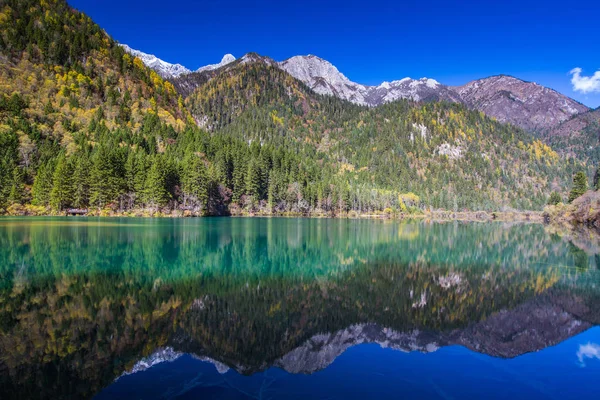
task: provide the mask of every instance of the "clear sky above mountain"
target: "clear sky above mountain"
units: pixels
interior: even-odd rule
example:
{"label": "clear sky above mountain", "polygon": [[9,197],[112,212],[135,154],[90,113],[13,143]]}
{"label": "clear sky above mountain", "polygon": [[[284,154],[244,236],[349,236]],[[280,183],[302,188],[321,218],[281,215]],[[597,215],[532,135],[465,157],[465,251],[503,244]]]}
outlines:
{"label": "clear sky above mountain", "polygon": [[[365,84],[375,84],[408,76],[415,78],[427,76],[449,85],[459,85],[473,79],[499,74],[507,74],[549,86],[591,107],[600,107],[600,71],[600,45],[598,26],[600,2],[587,0],[575,3],[534,0],[476,1],[340,1],[306,0],[302,2],[234,0],[193,1],[181,0],[168,2],[155,0],[68,0],[71,5],[88,14],[118,41],[172,63],[180,63],[191,69],[220,61],[224,53],[231,53],[237,57],[251,51],[280,60],[296,55],[315,54],[331,62],[351,80]],[[570,71],[575,68],[582,68],[575,92]]]}

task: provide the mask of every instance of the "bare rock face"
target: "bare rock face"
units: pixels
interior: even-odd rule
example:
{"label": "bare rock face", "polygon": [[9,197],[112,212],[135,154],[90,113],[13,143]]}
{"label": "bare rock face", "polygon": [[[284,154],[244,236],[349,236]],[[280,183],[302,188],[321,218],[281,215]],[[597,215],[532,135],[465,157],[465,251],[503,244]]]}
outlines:
{"label": "bare rock face", "polygon": [[[504,123],[509,123],[529,131],[544,131],[558,126],[578,114],[588,112],[589,108],[578,102],[553,90],[540,85],[504,75],[494,76],[473,81],[459,87],[450,87],[429,78],[414,79],[406,78],[382,83],[376,86],[363,85],[350,80],[331,63],[314,55],[296,56],[277,63],[269,58],[250,53],[237,60],[230,54],[225,55],[220,63],[208,65],[192,71],[179,64],[171,64],[156,57],[122,45],[127,52],[141,59],[146,65],[155,70],[166,79],[170,79],[180,93],[185,96],[189,95],[194,89],[208,80],[216,72],[226,70],[222,67],[253,62],[264,62],[277,66],[304,83],[318,94],[331,95],[361,105],[374,107],[401,99],[407,99],[415,101],[444,101],[464,104]],[[572,132],[575,128],[583,129],[586,119],[561,128],[561,132]]]}
{"label": "bare rock face", "polygon": [[401,99],[409,99],[415,101],[438,101],[461,102],[460,96],[447,86],[441,84],[433,79],[426,78],[416,79],[406,78],[389,82],[384,82],[377,86],[369,86],[356,83],[351,81],[329,62],[313,55],[296,56],[279,63],[279,67],[297,79],[303,82],[318,94],[331,95],[362,105],[375,106]]}
{"label": "bare rock face", "polygon": [[503,123],[510,123],[529,131],[537,131],[547,129],[556,126],[577,114],[588,111],[588,107],[551,89],[531,82],[527,82],[510,76],[500,75],[473,81],[455,89],[466,104],[475,109],[479,110]]}
{"label": "bare rock face", "polygon": [[423,78],[417,80],[408,78],[383,83],[377,86],[366,86],[351,81],[329,62],[313,55],[296,56],[279,63],[280,67],[296,78],[302,81],[318,93],[332,95],[362,105],[375,106],[401,99],[409,99],[415,101],[445,101],[465,104],[505,123],[509,123],[529,131],[539,131],[554,127],[580,113],[587,112],[589,108],[578,102],[551,89],[534,83],[503,75],[476,80],[459,87],[452,87],[441,84],[433,79]]}
{"label": "bare rock face", "polygon": [[351,347],[364,343],[376,343],[385,348],[390,348],[405,352],[418,351],[426,353],[437,351],[438,347],[435,336],[418,330],[406,332],[399,332],[373,324],[357,324],[333,333],[325,333],[316,335],[278,360],[273,364],[291,373],[300,373],[309,374],[327,367],[339,356]]}

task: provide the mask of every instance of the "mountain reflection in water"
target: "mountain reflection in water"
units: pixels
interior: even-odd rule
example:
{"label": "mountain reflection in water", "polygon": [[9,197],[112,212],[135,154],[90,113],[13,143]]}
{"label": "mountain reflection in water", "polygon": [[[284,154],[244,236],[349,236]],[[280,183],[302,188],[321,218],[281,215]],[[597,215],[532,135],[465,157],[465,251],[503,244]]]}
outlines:
{"label": "mountain reflection in water", "polygon": [[[362,386],[349,393],[334,388],[352,377],[359,379],[367,363],[385,359],[390,370],[405,370],[398,366],[407,362],[427,375],[411,380],[411,388],[428,387],[433,393],[414,391],[413,396],[454,397],[469,393],[437,391],[430,375],[436,362],[450,363],[490,356],[490,365],[501,360],[517,364],[526,359],[537,366],[551,346],[588,335],[589,342],[581,343],[563,360],[576,368],[573,376],[582,378],[597,366],[599,335],[595,327],[600,322],[597,246],[547,232],[542,225],[516,225],[496,223],[448,223],[239,218],[168,220],[88,219],[6,219],[0,219],[0,398],[115,398],[201,395],[205,397],[242,396],[271,398],[296,396],[353,397],[362,390],[372,391],[370,374],[362,375]],[[469,373],[472,380],[483,379],[483,367],[463,368],[458,364],[453,373]],[[401,387],[387,371],[388,378],[379,383],[383,396]],[[505,396],[521,381],[514,376],[499,393]],[[163,387],[158,385],[154,371],[162,371]],[[247,388],[223,384],[225,377]],[[273,389],[283,380],[292,386]],[[141,387],[155,388],[146,394]],[[306,392],[311,386],[322,391]],[[548,394],[538,390],[537,397]]]}

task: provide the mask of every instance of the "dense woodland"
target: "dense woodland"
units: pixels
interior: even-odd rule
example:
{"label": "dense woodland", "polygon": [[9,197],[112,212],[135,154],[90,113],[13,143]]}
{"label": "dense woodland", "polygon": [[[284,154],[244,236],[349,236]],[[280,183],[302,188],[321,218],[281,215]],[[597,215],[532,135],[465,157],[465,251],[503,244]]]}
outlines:
{"label": "dense woodland", "polygon": [[425,209],[474,210],[540,209],[553,191],[566,200],[573,174],[582,167],[574,158],[563,158],[541,141],[512,126],[500,124],[478,112],[454,104],[401,101],[370,109],[331,97],[320,96],[264,58],[254,54],[207,76],[193,76],[195,91],[181,82],[170,83],[129,55],[86,16],[70,8],[64,0],[4,0],[0,2],[0,212],[18,214],[56,213],[75,208],[101,214],[117,212],[217,215],[236,213],[345,215],[349,213],[418,212]]}

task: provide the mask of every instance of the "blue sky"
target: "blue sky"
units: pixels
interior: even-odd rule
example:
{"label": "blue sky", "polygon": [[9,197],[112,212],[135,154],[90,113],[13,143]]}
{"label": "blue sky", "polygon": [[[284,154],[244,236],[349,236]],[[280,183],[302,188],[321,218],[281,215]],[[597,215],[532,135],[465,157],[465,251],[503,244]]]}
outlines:
{"label": "blue sky", "polygon": [[408,76],[413,78],[430,77],[448,85],[459,85],[473,79],[499,74],[508,74],[553,88],[591,107],[600,107],[600,72],[596,79],[578,81],[580,89],[586,89],[587,93],[574,91],[569,72],[575,68],[582,68],[581,77],[590,77],[600,69],[600,32],[599,27],[600,1],[558,2],[536,0],[470,1],[384,1],[378,0],[356,1],[294,1],[218,0],[208,1],[174,0],[169,2],[154,0],[68,0],[71,5],[89,15],[117,40],[139,50],[156,55],[166,61],[180,63],[191,69],[218,62],[226,52],[238,57],[251,51],[280,60],[299,54],[315,54],[331,62],[350,79],[365,84],[375,84]]}

